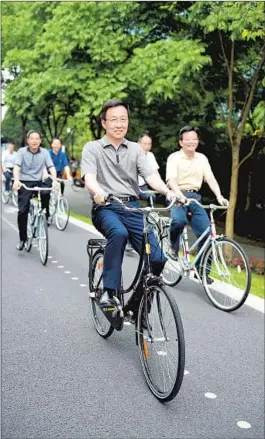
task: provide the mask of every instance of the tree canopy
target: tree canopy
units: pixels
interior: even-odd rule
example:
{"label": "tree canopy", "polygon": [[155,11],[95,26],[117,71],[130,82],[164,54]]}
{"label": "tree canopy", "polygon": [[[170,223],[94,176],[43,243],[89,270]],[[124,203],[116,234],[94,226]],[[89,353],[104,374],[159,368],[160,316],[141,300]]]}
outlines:
{"label": "tree canopy", "polygon": [[98,116],[103,102],[114,97],[127,100],[132,110],[129,135],[135,141],[143,131],[149,131],[153,138],[154,150],[163,167],[169,153],[176,149],[178,131],[185,124],[199,125],[206,141],[202,152],[206,152],[214,168],[221,157],[224,170],[217,166],[215,170],[226,195],[230,195],[231,208],[227,217],[227,234],[233,236],[234,217],[238,199],[239,171],[246,172],[249,162],[263,158],[265,119],[264,65],[265,61],[265,21],[264,2],[55,2],[2,2],[2,51],[3,66],[12,74],[12,80],[5,82],[5,101],[9,108],[6,119],[16,117],[21,123],[21,144],[26,128],[31,124],[38,124],[47,145],[55,135],[66,139],[68,127],[75,130],[76,148],[80,150],[85,142],[102,134]]}

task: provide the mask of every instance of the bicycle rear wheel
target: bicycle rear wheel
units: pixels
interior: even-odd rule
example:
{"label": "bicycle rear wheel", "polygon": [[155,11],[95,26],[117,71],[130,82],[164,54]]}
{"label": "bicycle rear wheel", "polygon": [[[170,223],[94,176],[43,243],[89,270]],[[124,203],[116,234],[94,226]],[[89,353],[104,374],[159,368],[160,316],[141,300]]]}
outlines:
{"label": "bicycle rear wheel", "polygon": [[62,197],[59,198],[55,213],[55,220],[57,228],[61,231],[65,230],[67,226],[69,219],[69,204],[66,198],[62,196]]}
{"label": "bicycle rear wheel", "polygon": [[143,295],[139,308],[137,327],[138,344],[140,353],[140,358],[146,380],[151,391],[157,399],[163,402],[170,401],[176,396],[180,389],[183,380],[185,361],[185,347],[184,332],[181,318],[177,304],[172,293],[159,286],[153,285]]}
{"label": "bicycle rear wheel", "polygon": [[92,313],[92,317],[95,328],[99,335],[103,337],[103,338],[107,338],[113,333],[114,329],[99,306],[98,303],[100,296],[101,291],[102,293],[103,287],[103,262],[104,254],[103,250],[99,249],[93,256],[92,265],[92,281],[93,289],[95,292],[95,297],[90,297],[90,301]]}
{"label": "bicycle rear wheel", "polygon": [[[243,305],[249,293],[251,285],[251,272],[247,256],[244,251],[236,242],[225,237],[215,240],[215,245],[208,248],[203,258],[202,265],[202,280],[207,296],[214,306],[225,311],[234,311]],[[209,277],[214,281],[211,284],[207,283],[207,277]]]}
{"label": "bicycle rear wheel", "polygon": [[18,192],[13,190],[12,193],[12,201],[14,206],[17,207],[18,207]]}
{"label": "bicycle rear wheel", "polygon": [[2,182],[2,200],[3,204],[7,204],[9,200],[10,196],[10,193],[5,191],[4,182]]}
{"label": "bicycle rear wheel", "polygon": [[185,254],[185,250],[184,243],[181,236],[180,241],[179,260],[173,260],[170,254],[169,250],[171,246],[169,237],[167,233],[161,240],[161,247],[164,253],[167,258],[167,260],[162,273],[164,283],[169,286],[175,286],[179,283],[182,278],[182,270],[180,260],[180,258],[183,258]]}
{"label": "bicycle rear wheel", "polygon": [[38,225],[38,234],[39,252],[41,261],[43,265],[46,265],[48,258],[48,230],[47,221],[44,213],[39,216]]}

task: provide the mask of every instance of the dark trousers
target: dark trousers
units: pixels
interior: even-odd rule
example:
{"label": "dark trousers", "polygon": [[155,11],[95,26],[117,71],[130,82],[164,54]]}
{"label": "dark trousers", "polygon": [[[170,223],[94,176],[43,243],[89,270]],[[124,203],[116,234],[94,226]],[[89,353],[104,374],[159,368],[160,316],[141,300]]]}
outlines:
{"label": "dark trousers", "polygon": [[11,180],[13,177],[13,170],[9,169],[6,170],[8,171],[4,172],[5,180],[5,191],[9,192],[11,189]]}
{"label": "dark trousers", "polygon": [[[18,192],[18,213],[17,220],[19,231],[19,236],[21,241],[27,241],[27,224],[30,201],[31,198],[34,193],[34,191],[27,190],[23,187],[21,187]],[[49,206],[50,192],[46,191],[41,193],[41,199],[42,207],[46,209],[46,218],[50,217],[49,216]],[[31,187],[37,186],[46,187],[51,187],[41,181],[22,181],[26,186]]]}
{"label": "dark trousers", "polygon": [[[62,196],[64,193],[65,187],[65,183],[62,181],[60,181],[61,191]],[[62,179],[62,175],[61,171],[57,171],[57,178],[58,178]]]}
{"label": "dark trousers", "polygon": [[60,180],[61,192],[62,196],[64,193],[65,187],[65,183],[61,181]]}
{"label": "dark trousers", "polygon": [[[171,210],[171,217],[172,219],[170,231],[170,235],[172,247],[177,251],[179,250],[179,246],[180,236],[183,230],[185,224],[188,222],[187,217],[187,213],[192,213],[190,221],[191,227],[196,237],[200,237],[210,224],[210,221],[206,211],[202,207],[198,206],[195,202],[191,202],[191,203],[188,207],[181,206],[173,207]],[[195,192],[182,191],[186,198],[193,198],[200,202],[201,202],[201,195]],[[200,249],[208,235],[199,243],[198,249],[199,247]],[[196,265],[197,269],[199,266],[199,260]]]}
{"label": "dark trousers", "polygon": [[147,201],[147,205],[150,206],[151,206],[150,199],[151,198],[153,202],[154,205],[156,201],[156,195],[154,194],[148,194],[140,192],[142,191],[149,191],[150,189],[148,185],[147,184],[143,184],[145,185],[139,186],[140,193],[139,194],[140,199],[143,200]]}
{"label": "dark trousers", "polygon": [[[144,222],[142,212],[132,212],[126,211],[123,207],[118,204],[113,204],[105,206],[94,206],[92,212],[92,220],[94,225],[108,240],[105,251],[103,269],[103,287],[116,290],[120,288],[122,263],[126,244],[128,239],[137,253],[140,254],[142,247],[143,230]],[[162,272],[166,259],[153,233],[149,236],[151,247],[151,256],[152,266],[154,274],[158,275]],[[139,207],[140,203],[136,201],[125,203],[130,207]]]}

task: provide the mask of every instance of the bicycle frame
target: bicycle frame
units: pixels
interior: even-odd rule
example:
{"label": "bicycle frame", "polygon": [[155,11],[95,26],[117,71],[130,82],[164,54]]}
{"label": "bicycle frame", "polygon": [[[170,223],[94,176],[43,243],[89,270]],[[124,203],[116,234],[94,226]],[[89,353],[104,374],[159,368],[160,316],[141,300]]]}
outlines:
{"label": "bicycle frame", "polygon": [[[187,225],[185,225],[182,234],[184,245],[185,254],[184,257],[184,261],[185,265],[184,270],[190,271],[194,271],[198,274],[195,266],[198,261],[204,253],[211,242],[213,253],[213,258],[217,268],[219,274],[221,274],[221,271],[218,267],[219,265],[216,254],[216,248],[215,244],[217,239],[224,235],[217,235],[216,231],[215,222],[213,215],[214,210],[219,209],[224,209],[224,207],[212,205],[206,206],[201,205],[197,200],[191,199],[189,200],[194,201],[201,206],[206,208],[210,208],[210,224],[200,237],[196,239],[194,243],[189,247],[187,229]],[[198,247],[199,243],[204,240],[207,235],[209,236],[207,238],[200,249],[195,256],[193,261],[191,261],[190,255],[193,250]],[[222,261],[224,257],[221,255]]]}

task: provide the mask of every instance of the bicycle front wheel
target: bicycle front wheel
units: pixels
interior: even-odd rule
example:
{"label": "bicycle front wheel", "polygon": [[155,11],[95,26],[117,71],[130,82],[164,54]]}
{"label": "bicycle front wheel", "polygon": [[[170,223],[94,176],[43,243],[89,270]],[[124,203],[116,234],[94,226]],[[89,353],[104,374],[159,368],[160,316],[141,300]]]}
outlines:
{"label": "bicycle front wheel", "polygon": [[171,292],[166,290],[161,287],[154,285],[149,288],[144,294],[141,301],[138,314],[137,329],[138,344],[140,353],[140,358],[146,380],[151,391],[157,399],[163,402],[170,401],[176,396],[180,389],[183,380],[185,361],[185,347],[184,332],[181,318],[177,304]]}
{"label": "bicycle front wheel", "polygon": [[185,250],[184,243],[182,237],[180,239],[180,243],[179,258],[177,261],[172,259],[169,250],[171,245],[169,239],[168,234],[161,239],[161,247],[164,253],[167,258],[162,274],[164,283],[169,286],[175,286],[179,283],[182,278],[182,270],[180,262],[181,258],[183,259],[183,255],[185,255]]}
{"label": "bicycle front wheel", "polygon": [[39,218],[38,223],[38,232],[39,252],[41,261],[43,265],[46,265],[48,258],[48,229],[46,217],[43,213]]}
{"label": "bicycle front wheel", "polygon": [[[202,265],[202,282],[208,297],[215,307],[225,311],[234,311],[241,307],[244,303],[249,293],[251,285],[251,272],[247,256],[242,248],[234,241],[225,237],[216,240],[214,246],[209,247],[203,258]],[[209,284],[209,277],[211,282]]]}
{"label": "bicycle front wheel", "polygon": [[92,280],[93,289],[95,293],[95,297],[90,297],[90,301],[92,313],[92,317],[95,328],[99,335],[103,337],[103,338],[107,338],[113,333],[114,329],[99,306],[98,303],[100,296],[100,294],[103,290],[103,263],[104,253],[102,250],[98,250],[93,256],[92,265],[92,277],[91,282]]}
{"label": "bicycle front wheel", "polygon": [[61,231],[65,230],[65,229],[67,226],[69,219],[69,204],[66,198],[64,197],[60,197],[60,200],[59,198],[55,214],[55,220],[57,228]]}
{"label": "bicycle front wheel", "polygon": [[33,240],[33,227],[32,225],[34,221],[34,214],[33,207],[34,206],[30,205],[28,216],[27,225],[27,240],[26,251],[29,252],[31,251]]}

